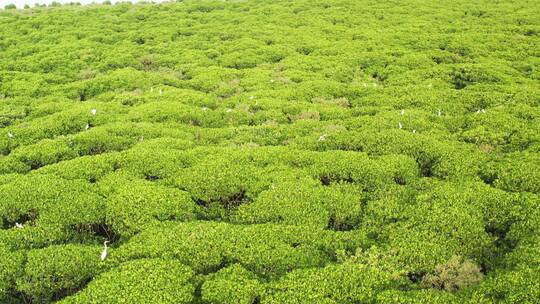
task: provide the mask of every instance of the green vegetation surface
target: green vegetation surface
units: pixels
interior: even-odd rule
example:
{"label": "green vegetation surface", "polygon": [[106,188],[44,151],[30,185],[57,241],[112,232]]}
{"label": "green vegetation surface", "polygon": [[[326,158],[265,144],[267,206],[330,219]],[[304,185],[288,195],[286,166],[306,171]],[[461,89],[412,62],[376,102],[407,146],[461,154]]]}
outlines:
{"label": "green vegetation surface", "polygon": [[[188,1],[173,3],[42,7],[0,10],[0,303],[174,303],[211,304],[336,303],[539,303],[540,297],[540,7],[537,0],[488,1],[247,0],[226,2]],[[104,242],[108,241],[108,255],[101,258]]]}

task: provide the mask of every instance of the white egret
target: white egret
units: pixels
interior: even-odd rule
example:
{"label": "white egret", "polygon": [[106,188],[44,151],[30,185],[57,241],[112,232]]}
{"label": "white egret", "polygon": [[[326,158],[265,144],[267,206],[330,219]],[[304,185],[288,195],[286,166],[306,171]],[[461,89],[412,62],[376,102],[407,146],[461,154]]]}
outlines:
{"label": "white egret", "polygon": [[414,128],[412,131],[413,134],[417,132],[416,131]]}
{"label": "white egret", "polygon": [[207,107],[203,107],[201,108],[203,111],[207,111],[209,109]]}
{"label": "white egret", "polygon": [[320,141],[324,141],[325,140],[327,135],[326,134],[322,134],[318,139],[319,143]]}
{"label": "white egret", "polygon": [[232,109],[227,109],[226,112],[228,113],[232,112]]}
{"label": "white egret", "polygon": [[96,115],[97,111],[95,108],[93,109],[91,109],[91,113],[92,115]]}
{"label": "white egret", "polygon": [[404,115],[405,111],[403,108],[400,112],[400,115]]}
{"label": "white egret", "polygon": [[442,114],[441,110],[439,109],[437,113],[438,116],[441,116]]}
{"label": "white egret", "polygon": [[275,83],[273,82],[276,80],[272,79],[270,81],[271,83]]}
{"label": "white egret", "polygon": [[403,127],[402,123],[400,122],[398,122],[398,125],[399,129],[402,129]]}
{"label": "white egret", "polygon": [[163,90],[161,88],[159,91],[160,96],[161,95],[163,94]]}
{"label": "white egret", "polygon": [[15,136],[10,132],[7,133],[7,134],[9,138],[13,138]]}
{"label": "white egret", "polygon": [[110,241],[106,241],[103,243],[104,247],[104,248],[101,254],[101,261],[103,261],[107,258],[108,252],[108,250],[107,243]]}
{"label": "white egret", "polygon": [[15,226],[20,229],[24,228],[23,225],[17,222],[16,221]]}
{"label": "white egret", "polygon": [[254,96],[250,96],[249,99],[252,100],[254,99]]}
{"label": "white egret", "polygon": [[90,127],[90,125],[88,124],[86,124],[85,128],[87,131]]}

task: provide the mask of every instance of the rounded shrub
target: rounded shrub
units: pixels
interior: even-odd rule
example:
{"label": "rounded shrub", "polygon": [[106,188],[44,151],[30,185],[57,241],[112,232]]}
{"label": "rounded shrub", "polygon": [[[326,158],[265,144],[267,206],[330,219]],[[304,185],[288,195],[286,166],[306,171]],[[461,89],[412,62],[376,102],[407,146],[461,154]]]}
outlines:
{"label": "rounded shrub", "polygon": [[174,260],[162,259],[140,259],[125,263],[116,268],[104,273],[97,277],[82,291],[59,302],[64,304],[71,303],[181,303],[192,303],[194,296],[195,288],[190,282],[193,276],[192,270],[188,267]]}
{"label": "rounded shrub", "polygon": [[194,212],[196,206],[187,193],[177,189],[154,184],[148,181],[125,181],[126,184],[116,188],[114,193],[107,198],[106,205],[107,221],[115,231],[123,236],[128,237],[144,229],[145,226],[154,222],[167,221],[165,220],[187,221],[195,218]]}
{"label": "rounded shrub", "polygon": [[28,251],[27,258],[22,275],[17,280],[17,290],[25,294],[36,303],[47,303],[75,293],[84,287],[96,275],[102,270],[99,257],[101,248],[96,246],[79,245],[70,244],[66,245],[55,245],[40,249],[36,249]]}
{"label": "rounded shrub", "polygon": [[252,304],[262,293],[264,285],[257,278],[254,274],[248,271],[238,264],[234,264],[226,268],[221,269],[216,273],[212,275],[210,279],[204,282],[201,289],[201,297],[204,303],[221,304],[233,303],[244,304]]}

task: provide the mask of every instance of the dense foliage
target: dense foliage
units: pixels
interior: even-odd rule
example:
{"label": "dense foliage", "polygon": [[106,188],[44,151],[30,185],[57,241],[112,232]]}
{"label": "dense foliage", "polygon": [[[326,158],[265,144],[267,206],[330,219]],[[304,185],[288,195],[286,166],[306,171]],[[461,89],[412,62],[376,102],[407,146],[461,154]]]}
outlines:
{"label": "dense foliage", "polygon": [[[351,303],[538,303],[540,295],[540,11],[537,1],[371,1],[361,0],[189,1],[157,4],[75,5],[0,10],[0,303],[12,303]],[[103,242],[108,241],[108,256],[102,261]]]}

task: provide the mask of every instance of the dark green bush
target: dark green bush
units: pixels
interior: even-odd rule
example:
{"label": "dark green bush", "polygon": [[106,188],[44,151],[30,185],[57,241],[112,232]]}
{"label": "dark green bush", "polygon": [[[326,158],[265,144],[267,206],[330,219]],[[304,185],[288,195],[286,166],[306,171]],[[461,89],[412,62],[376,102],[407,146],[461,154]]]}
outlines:
{"label": "dark green bush", "polygon": [[540,186],[538,182],[540,171],[539,165],[540,163],[540,158],[538,158],[537,154],[523,153],[517,153],[498,162],[495,166],[492,179],[495,186],[507,191],[519,192],[528,191],[526,192],[540,193]]}
{"label": "dark green bush", "polygon": [[321,186],[318,181],[310,180],[304,180],[299,185],[298,181],[281,183],[274,186],[270,189],[261,193],[253,203],[243,205],[239,208],[236,218],[240,223],[260,223],[271,222],[289,225],[303,225],[340,230],[350,230],[359,223],[362,215],[362,192],[361,188],[344,184],[336,184],[329,187]]}
{"label": "dark green bush", "polygon": [[102,154],[107,152],[124,150],[130,147],[137,142],[137,138],[113,134],[106,129],[97,127],[99,128],[93,128],[84,132],[73,136],[70,141],[71,148],[80,156]]}
{"label": "dark green bush", "polygon": [[114,154],[103,154],[105,155],[89,156],[85,156],[47,166],[34,171],[36,174],[54,175],[62,178],[71,180],[76,179],[83,179],[93,183],[97,181],[107,174],[112,172],[114,170],[116,155]]}
{"label": "dark green bush", "polygon": [[471,302],[484,303],[496,302],[517,303],[535,303],[540,296],[540,292],[538,288],[539,274],[539,269],[537,265],[536,267],[526,267],[513,271],[505,271],[497,274],[497,276],[486,279],[483,283],[473,294],[471,298]]}
{"label": "dark green bush", "polygon": [[[357,235],[350,239],[343,235],[336,235],[332,232],[316,229],[307,230],[302,227],[274,225],[234,225],[211,222],[173,223],[167,222],[148,229],[133,237],[128,243],[117,250],[114,258],[120,261],[129,260],[135,257],[168,257],[176,259],[189,266],[198,272],[206,272],[217,269],[222,263],[233,262],[238,263],[247,269],[261,276],[274,277],[296,268],[314,267],[319,266],[330,260],[328,253],[340,248],[360,247],[364,242]],[[343,238],[349,242],[335,242]]]}
{"label": "dark green bush", "polygon": [[123,181],[122,185],[114,189],[114,193],[110,194],[107,199],[106,205],[107,221],[116,232],[121,235],[126,237],[143,230],[145,226],[157,222],[168,220],[186,221],[194,219],[195,204],[187,193],[177,189],[156,185],[148,181]]}
{"label": "dark green bush", "polygon": [[262,298],[261,303],[305,303],[306,299],[311,303],[347,303],[370,302],[375,301],[377,294],[383,290],[392,286],[393,284],[391,276],[383,271],[362,265],[345,263],[341,265],[334,265],[319,269],[298,270],[288,274],[271,286],[268,294]]}
{"label": "dark green bush", "polygon": [[412,203],[402,209],[400,216],[382,230],[377,232],[381,238],[388,239],[390,248],[400,248],[400,250],[390,252],[392,256],[387,258],[388,263],[397,263],[395,267],[411,272],[428,272],[433,270],[436,266],[445,262],[450,259],[452,255],[459,255],[478,261],[483,261],[489,257],[489,252],[494,250],[494,245],[491,241],[491,237],[486,231],[481,207],[469,203],[467,196],[462,194],[458,187],[446,185],[441,185],[423,194],[418,195]]}
{"label": "dark green bush", "polygon": [[22,275],[17,280],[17,290],[24,293],[36,303],[47,303],[75,293],[84,287],[96,275],[102,270],[100,258],[100,248],[96,246],[76,245],[57,245],[51,246],[41,249],[36,249],[32,250],[27,253],[27,258]]}
{"label": "dark green bush", "polygon": [[25,164],[31,169],[37,169],[41,167],[77,157],[77,153],[69,147],[65,140],[44,140],[34,145],[30,145],[19,148],[15,150],[9,155],[15,159],[15,160]]}
{"label": "dark green bush", "polygon": [[227,303],[250,304],[254,302],[263,292],[263,284],[259,281],[255,275],[246,270],[240,265],[234,264],[217,272],[208,280],[203,283],[201,290],[201,297],[204,303],[226,304]]}
{"label": "dark green bush", "polygon": [[439,291],[431,289],[424,289],[420,290],[404,291],[392,290],[384,291],[377,295],[377,303],[388,303],[411,304],[421,304],[425,303],[444,304],[454,304],[462,303],[466,300],[454,294],[443,291]]}
{"label": "dark green bush", "polygon": [[206,159],[199,163],[189,168],[184,169],[179,172],[174,182],[175,186],[190,193],[196,200],[199,200],[206,204],[212,202],[218,202],[227,207],[233,207],[242,203],[246,199],[250,197],[254,189],[250,189],[250,184],[257,180],[259,173],[257,169],[247,164],[243,164],[235,163],[230,160],[225,158],[216,157],[212,159]]}
{"label": "dark green bush", "polygon": [[14,294],[15,289],[14,288],[16,279],[21,275],[24,259],[24,255],[22,251],[15,252],[4,246],[4,244],[0,243],[0,300],[4,302],[8,302],[10,297]]}
{"label": "dark green bush", "polygon": [[85,236],[82,231],[78,231],[76,227],[103,222],[105,214],[103,198],[93,191],[91,186],[85,181],[79,180],[65,180],[49,175],[36,175],[27,176],[18,176],[9,182],[0,186],[0,191],[3,195],[4,202],[0,207],[0,215],[3,219],[4,225],[10,228],[19,223],[24,225],[25,229],[9,229],[10,233],[5,237],[15,238],[8,245],[21,248],[41,247],[52,242],[57,242],[61,239],[85,237],[95,237],[91,231],[91,235]]}
{"label": "dark green bush", "polygon": [[194,297],[195,287],[190,283],[193,273],[191,269],[173,260],[163,259],[140,259],[125,263],[120,266],[100,275],[94,280],[81,292],[60,302],[61,303],[94,303],[98,302],[117,303],[191,303]]}

